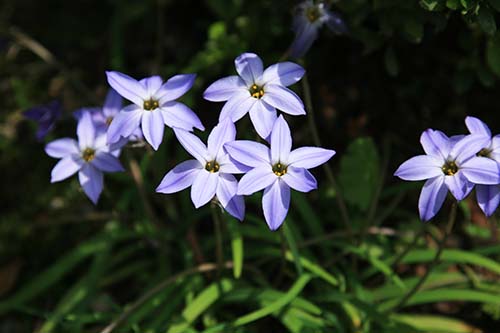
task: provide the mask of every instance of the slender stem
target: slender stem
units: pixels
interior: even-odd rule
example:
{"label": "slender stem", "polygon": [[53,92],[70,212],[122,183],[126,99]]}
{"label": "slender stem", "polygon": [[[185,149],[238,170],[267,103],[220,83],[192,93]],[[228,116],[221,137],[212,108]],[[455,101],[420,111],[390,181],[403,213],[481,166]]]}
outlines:
{"label": "slender stem", "polygon": [[[220,268],[220,266],[213,263],[204,263],[204,264],[191,268],[169,277],[165,280],[157,285],[152,289],[147,292],[136,301],[123,312],[117,319],[112,322],[101,331],[101,333],[110,333],[116,329],[120,325],[136,310],[149,299],[164,289],[169,285],[174,282],[185,277],[199,273],[203,273],[216,270]],[[233,264],[232,262],[225,262],[222,267],[226,269],[232,268]]]}
{"label": "slender stem", "polygon": [[[325,173],[335,192],[335,196],[338,206],[340,210],[341,216],[343,223],[351,236],[352,236],[353,232],[349,218],[347,208],[342,194],[340,188],[337,183],[334,176],[332,169],[328,163],[324,163],[323,166]],[[307,75],[303,75],[302,82],[305,102],[308,114],[308,120],[309,126],[314,143],[319,147],[322,146],[321,142],[315,121],[314,111],[312,103],[312,99],[308,80]]]}
{"label": "slender stem", "polygon": [[396,267],[407,254],[416,246],[418,242],[425,234],[427,230],[427,225],[423,223],[419,231],[415,234],[413,239],[411,243],[394,259],[391,265],[392,267]]}
{"label": "slender stem", "polygon": [[439,243],[437,252],[433,260],[429,265],[425,273],[413,288],[390,310],[395,312],[402,308],[415,293],[418,292],[427,279],[434,267],[439,263],[441,255],[445,246],[446,241],[453,228],[456,218],[457,206],[457,202],[453,202],[450,213],[448,223],[446,227],[445,232],[442,239]]}
{"label": "slender stem", "polygon": [[220,213],[216,204],[212,203],[211,206],[212,220],[213,218],[215,236],[216,244],[215,255],[216,253],[216,262],[218,266],[217,272],[217,276],[220,277],[223,267],[223,254],[222,241],[223,243],[222,236],[222,226],[221,222]]}

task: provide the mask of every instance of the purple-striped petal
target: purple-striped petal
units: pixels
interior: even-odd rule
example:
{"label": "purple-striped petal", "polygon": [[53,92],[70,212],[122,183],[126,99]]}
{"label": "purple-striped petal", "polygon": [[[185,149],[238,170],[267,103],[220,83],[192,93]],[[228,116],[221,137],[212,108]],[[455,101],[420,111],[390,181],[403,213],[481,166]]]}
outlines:
{"label": "purple-striped petal", "polygon": [[103,188],[103,173],[90,164],[86,162],[82,167],[78,174],[79,178],[79,182],[88,198],[96,205]]}
{"label": "purple-striped petal", "polygon": [[108,118],[116,116],[121,110],[122,109],[123,99],[120,94],[117,93],[114,89],[110,88],[106,96],[106,98],[103,107],[103,115]]}
{"label": "purple-striped petal", "polygon": [[267,187],[264,192],[262,199],[262,203],[264,215],[266,221],[270,229],[274,231],[278,229],[281,225],[286,217],[289,208],[290,200],[290,188],[283,180],[277,179],[272,186]]}
{"label": "purple-striped petal", "polygon": [[154,150],[157,150],[163,139],[164,129],[164,123],[161,111],[157,109],[152,111],[144,111],[142,118],[142,123],[141,127],[144,135],[145,140],[151,145]]}
{"label": "purple-striped petal", "polygon": [[179,102],[172,101],[161,105],[160,109],[162,113],[164,124],[172,128],[181,128],[185,130],[192,131],[193,127],[199,129],[203,131],[205,129],[201,121],[195,113],[188,107],[184,104]]}
{"label": "purple-striped petal", "polygon": [[477,185],[476,188],[477,201],[479,206],[486,216],[489,217],[494,213],[500,203],[500,185]]}
{"label": "purple-striped petal", "polygon": [[155,97],[159,99],[161,104],[174,100],[180,97],[186,93],[193,85],[197,74],[180,74],[172,77],[164,83],[156,94]]}
{"label": "purple-striped petal", "polygon": [[235,64],[236,70],[242,79],[246,82],[247,86],[249,86],[255,83],[259,80],[263,73],[263,65],[262,61],[256,54],[252,53],[243,53],[235,59]]}
{"label": "purple-striped petal", "polygon": [[142,108],[143,106],[144,100],[148,99],[149,97],[145,88],[138,81],[127,75],[119,72],[113,71],[107,71],[106,73],[108,82],[113,89],[126,99],[132,102],[138,106]]}
{"label": "purple-striped petal", "polygon": [[411,158],[403,163],[396,171],[394,175],[402,179],[406,180],[415,181],[427,179],[443,175],[442,167],[443,163],[441,160],[436,157],[428,155],[420,155]]}
{"label": "purple-striped petal", "polygon": [[271,132],[277,117],[276,109],[261,100],[257,100],[253,105],[249,112],[250,118],[258,135],[264,139],[268,138]]}
{"label": "purple-striped petal", "polygon": [[316,167],[328,161],[332,157],[337,153],[333,150],[330,150],[317,147],[302,147],[291,151],[288,160],[288,165],[293,166],[299,168],[304,168],[308,169]]}
{"label": "purple-striped petal", "polygon": [[451,149],[450,139],[442,132],[437,130],[428,129],[422,133],[420,140],[422,146],[426,154],[437,157],[442,158],[443,162],[447,159]]}
{"label": "purple-striped petal", "polygon": [[157,75],[149,77],[143,79],[139,81],[146,91],[147,91],[148,97],[153,97],[158,91],[161,87],[163,83],[163,81],[161,77]]}
{"label": "purple-striped petal", "polygon": [[210,172],[202,168],[197,174],[193,182],[191,189],[191,199],[196,209],[208,203],[213,197],[216,193],[219,177],[218,173]]}
{"label": "purple-striped petal", "polygon": [[210,157],[208,153],[207,147],[205,145],[198,137],[191,133],[185,130],[181,129],[174,128],[174,132],[177,138],[183,147],[205,167],[206,162],[210,162]]}
{"label": "purple-striped petal", "polygon": [[226,101],[239,92],[248,92],[248,89],[244,81],[238,76],[234,74],[234,76],[225,77],[218,80],[213,83],[204,91],[203,96],[206,100],[217,102],[222,101]]}
{"label": "purple-striped petal", "polygon": [[459,201],[464,199],[470,192],[473,188],[474,184],[467,180],[467,179],[460,170],[459,172],[454,175],[446,176],[444,181],[449,190],[455,198]]}
{"label": "purple-striped petal", "polygon": [[248,91],[243,91],[237,93],[230,98],[224,105],[220,113],[219,117],[219,121],[223,121],[224,119],[229,118],[234,122],[238,121],[240,119],[252,109],[254,105],[258,102],[258,99],[252,97]]}
{"label": "purple-striped petal", "polygon": [[230,156],[237,161],[243,164],[251,167],[255,167],[266,166],[270,167],[271,165],[269,148],[262,144],[253,141],[243,140],[238,140],[224,144],[224,147]]}
{"label": "purple-striped petal", "polygon": [[237,193],[239,195],[250,195],[263,189],[269,186],[276,181],[277,177],[272,171],[271,167],[270,166],[266,167],[261,167],[255,168],[246,173],[240,180]]}
{"label": "purple-striped petal", "polygon": [[469,159],[475,156],[481,149],[485,148],[489,145],[491,138],[481,135],[471,134],[466,136],[455,144],[451,150],[449,156],[453,159],[460,165]]}
{"label": "purple-striped petal", "polygon": [[295,190],[302,192],[308,192],[317,188],[317,182],[315,178],[307,169],[301,168],[296,168],[292,166],[288,166],[287,171],[281,178],[287,185]]}
{"label": "purple-striped petal", "polygon": [[469,181],[476,184],[491,185],[500,184],[500,168],[499,164],[495,161],[489,158],[483,157],[475,157],[470,159],[464,163],[460,165],[460,170]]}
{"label": "purple-striped petal", "polygon": [[476,117],[468,116],[465,120],[466,125],[468,129],[471,134],[477,134],[489,137],[491,138],[491,132],[489,128],[486,124]]}
{"label": "purple-striped petal", "polygon": [[52,170],[51,175],[51,183],[58,182],[68,178],[74,174],[80,169],[82,165],[82,161],[80,159],[76,159],[69,156],[63,158],[56,164]]}
{"label": "purple-striped petal", "polygon": [[279,85],[273,84],[267,84],[264,89],[265,91],[262,100],[279,110],[285,113],[292,115],[302,115],[306,114],[303,103],[301,100],[294,92],[287,88]]}
{"label": "purple-striped petal", "polygon": [[419,199],[418,205],[419,209],[420,217],[423,221],[427,221],[434,217],[437,213],[441,207],[446,197],[448,191],[447,187],[444,182],[444,176],[440,176],[438,177],[432,178],[426,181],[422,189]]}
{"label": "purple-striped petal", "polygon": [[156,192],[168,194],[178,192],[192,185],[195,178],[198,173],[203,167],[198,160],[188,160],[181,163],[176,166],[166,174],[156,189]]}
{"label": "purple-striped petal", "polygon": [[242,196],[236,194],[238,183],[235,177],[231,175],[227,174],[220,174],[216,192],[217,197],[219,201],[226,211],[233,216],[239,220],[243,221],[245,213],[245,207],[244,200]]}
{"label": "purple-striped petal", "polygon": [[348,30],[346,25],[342,18],[338,14],[328,10],[325,10],[325,23],[330,30],[336,34],[343,34],[347,33]]}
{"label": "purple-striped petal", "polygon": [[113,156],[111,153],[103,152],[100,152],[96,153],[94,158],[90,163],[96,167],[98,169],[105,172],[115,172],[124,171],[124,169],[117,157]]}
{"label": "purple-striped petal", "polygon": [[272,65],[265,69],[263,74],[262,81],[266,84],[276,84],[284,86],[288,86],[293,84],[297,82],[302,78],[305,73],[304,67],[292,62],[281,62],[276,64]]}
{"label": "purple-striped petal", "polygon": [[292,145],[292,139],[290,129],[287,123],[281,114],[273,125],[270,142],[271,162],[273,165],[279,162],[283,164],[288,164],[289,157]]}
{"label": "purple-striped petal", "polygon": [[222,155],[217,158],[217,162],[219,163],[219,168],[220,166],[219,172],[221,173],[236,174],[240,174],[248,172],[252,168],[250,167],[242,164],[233,159],[227,154],[226,155]]}
{"label": "purple-striped petal", "polygon": [[53,141],[49,143],[45,146],[45,151],[50,157],[57,158],[63,158],[67,156],[74,155],[79,155],[79,150],[77,141],[71,138],[62,138]]}
{"label": "purple-striped petal", "polygon": [[207,144],[208,152],[210,156],[218,161],[221,156],[226,154],[222,146],[227,142],[231,142],[235,140],[236,134],[236,128],[234,124],[230,119],[226,119],[213,128],[208,138]]}
{"label": "purple-striped petal", "polygon": [[310,48],[317,37],[318,33],[319,26],[311,24],[305,19],[300,22],[300,27],[296,23],[296,33],[295,38],[290,47],[290,58],[299,58],[303,57]]}
{"label": "purple-striped petal", "polygon": [[139,128],[142,116],[144,111],[135,105],[131,105],[126,107],[114,117],[108,129],[107,136],[107,140],[109,144],[119,141],[121,137],[129,137],[135,131]]}
{"label": "purple-striped petal", "polygon": [[77,133],[80,149],[84,149],[88,147],[93,147],[95,139],[96,134],[96,130],[92,118],[91,113],[87,111],[82,113],[81,117],[78,122],[77,129]]}

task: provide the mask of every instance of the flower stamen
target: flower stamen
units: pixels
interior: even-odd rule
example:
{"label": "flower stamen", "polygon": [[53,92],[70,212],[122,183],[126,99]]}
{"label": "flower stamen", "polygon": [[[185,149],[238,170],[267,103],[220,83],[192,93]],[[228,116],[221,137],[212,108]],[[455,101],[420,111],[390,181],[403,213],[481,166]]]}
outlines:
{"label": "flower stamen", "polygon": [[151,111],[152,111],[158,108],[159,106],[159,101],[157,100],[151,99],[149,100],[145,100],[143,104],[143,106],[144,110]]}
{"label": "flower stamen", "polygon": [[480,150],[476,155],[480,157],[484,157],[491,158],[491,154],[492,150],[487,148],[484,148]]}
{"label": "flower stamen", "polygon": [[93,160],[95,157],[95,150],[91,148],[85,148],[82,153],[82,157],[85,162],[89,162]]}
{"label": "flower stamen", "polygon": [[220,168],[220,166],[215,160],[213,161],[207,162],[205,168],[208,171],[212,173],[218,172]]}
{"label": "flower stamen", "polygon": [[459,169],[457,163],[456,165],[455,161],[446,161],[444,165],[441,168],[444,174],[450,176],[451,176],[457,173]]}
{"label": "flower stamen", "polygon": [[312,6],[312,7],[307,8],[306,12],[306,16],[308,20],[312,23],[313,23],[317,20],[318,20],[321,15],[320,11],[319,10],[316,6]]}
{"label": "flower stamen", "polygon": [[250,88],[249,90],[252,97],[259,99],[264,96],[264,91],[262,87],[255,84],[253,84]]}
{"label": "flower stamen", "polygon": [[110,126],[111,122],[113,121],[113,117],[109,116],[111,117],[107,117],[105,121],[106,125],[109,126]]}
{"label": "flower stamen", "polygon": [[277,176],[282,176],[286,174],[287,172],[287,166],[284,165],[279,162],[275,164],[274,164],[272,168],[273,173]]}

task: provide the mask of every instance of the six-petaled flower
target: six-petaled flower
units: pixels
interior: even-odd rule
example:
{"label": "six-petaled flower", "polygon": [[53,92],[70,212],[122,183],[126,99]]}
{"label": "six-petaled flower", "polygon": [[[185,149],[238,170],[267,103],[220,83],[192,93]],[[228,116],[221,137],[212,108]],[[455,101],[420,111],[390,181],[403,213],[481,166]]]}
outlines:
{"label": "six-petaled flower", "polygon": [[27,110],[23,113],[26,118],[36,121],[38,124],[38,129],[36,134],[36,138],[41,141],[54,127],[56,122],[60,117],[62,113],[61,109],[61,105],[59,101],[55,100],[47,104],[39,106],[33,107]]}

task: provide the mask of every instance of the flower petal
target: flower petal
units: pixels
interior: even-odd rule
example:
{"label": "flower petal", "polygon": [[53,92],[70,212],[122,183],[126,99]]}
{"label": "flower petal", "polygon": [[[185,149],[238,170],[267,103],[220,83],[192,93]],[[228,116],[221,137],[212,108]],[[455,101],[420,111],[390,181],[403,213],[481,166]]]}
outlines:
{"label": "flower petal", "polygon": [[288,164],[289,157],[292,145],[292,139],[290,129],[287,123],[281,114],[274,124],[272,129],[270,142],[271,162],[273,164],[280,162],[286,165]]}
{"label": "flower petal", "polygon": [[310,48],[317,37],[318,33],[319,26],[311,24],[305,20],[295,25],[295,38],[290,47],[290,58],[301,58]]}
{"label": "flower petal", "polygon": [[45,151],[50,157],[59,158],[63,158],[67,156],[74,155],[79,155],[79,150],[77,141],[71,138],[62,138],[53,141],[49,143],[45,147]]}
{"label": "flower petal", "polygon": [[496,185],[477,185],[476,188],[477,201],[479,206],[486,216],[489,217],[494,213],[500,203],[500,186]]}
{"label": "flower petal", "polygon": [[149,77],[143,79],[139,81],[145,89],[147,91],[148,97],[148,98],[155,97],[157,97],[155,95],[161,87],[163,83],[163,81],[161,77],[157,75]]}
{"label": "flower petal", "polygon": [[174,128],[174,132],[177,138],[183,147],[204,166],[210,159],[207,148],[203,142],[199,138],[193,134],[187,131],[182,129]]}
{"label": "flower petal", "polygon": [[203,96],[206,100],[218,102],[219,101],[225,101],[231,98],[235,94],[239,92],[245,92],[249,91],[244,81],[239,77],[239,76],[235,75],[222,78],[218,80],[213,83],[204,91]]}
{"label": "flower petal", "polygon": [[51,175],[51,183],[58,182],[68,178],[74,174],[80,169],[82,165],[82,161],[80,159],[76,159],[69,156],[63,158],[56,164],[52,170]]}
{"label": "flower petal", "polygon": [[317,147],[302,147],[291,151],[288,160],[288,165],[300,168],[304,168],[308,169],[316,167],[328,161],[332,157],[337,153],[333,150],[330,150]]}
{"label": "flower petal", "polygon": [[253,97],[252,98],[248,91],[242,91],[232,96],[224,105],[220,113],[219,118],[219,122],[229,117],[234,123],[240,119],[247,113],[251,110],[254,105],[259,100]]}
{"label": "flower petal", "polygon": [[126,107],[115,116],[108,129],[107,136],[107,140],[109,144],[119,141],[121,137],[129,137],[132,133],[138,129],[140,124],[143,113],[146,112],[139,108],[135,105],[131,105]]}
{"label": "flower petal", "polygon": [[336,34],[343,34],[347,33],[348,30],[346,25],[342,18],[338,14],[328,10],[326,10],[325,13],[326,18],[325,22],[327,26],[330,30]]}
{"label": "flower petal", "polygon": [[124,169],[117,157],[113,156],[111,153],[103,152],[98,152],[90,163],[96,167],[98,169],[105,172],[115,172],[124,171]]}
{"label": "flower petal", "polygon": [[462,200],[469,194],[472,189],[474,185],[465,177],[461,171],[460,171],[454,175],[450,176],[446,176],[444,181],[446,185],[452,194],[458,201]]}
{"label": "flower petal", "polygon": [[235,160],[243,164],[251,167],[255,167],[266,166],[271,167],[270,154],[270,150],[265,145],[253,141],[243,140],[237,140],[235,141],[226,143],[224,147],[230,156]]}
{"label": "flower petal", "polygon": [[259,80],[263,73],[263,64],[261,59],[256,54],[252,53],[243,53],[235,59],[235,64],[236,70],[242,79],[246,82],[247,86],[254,84],[258,80]]}
{"label": "flower petal", "polygon": [[258,135],[264,139],[268,138],[270,134],[274,124],[276,120],[277,114],[275,108],[269,105],[261,100],[257,100],[253,105],[249,112],[250,118]]}
{"label": "flower petal", "polygon": [[499,184],[500,182],[500,165],[495,161],[489,158],[483,157],[475,157],[470,159],[464,163],[460,165],[460,170],[469,181],[476,184],[490,185]]}
{"label": "flower petal", "polygon": [[272,171],[271,167],[259,167],[251,170],[242,177],[239,182],[237,194],[240,195],[250,195],[263,189],[269,186],[276,181],[277,177]]}
{"label": "flower petal", "polygon": [[491,139],[488,137],[481,135],[471,134],[466,136],[455,144],[451,150],[449,156],[457,161],[458,164],[460,165],[469,159],[473,157],[482,149],[487,147],[490,143]]}
{"label": "flower petal", "polygon": [[157,109],[152,111],[144,111],[142,119],[142,125],[141,125],[145,140],[152,146],[154,150],[157,150],[163,139],[164,129],[164,121],[160,110]]}
{"label": "flower petal", "polygon": [[286,182],[288,186],[298,191],[303,192],[308,192],[317,188],[317,182],[315,178],[307,169],[302,168],[298,168],[291,166],[287,166],[287,172],[280,178]]}
{"label": "flower petal", "polygon": [[88,163],[85,163],[82,167],[78,175],[80,184],[82,187],[85,193],[92,202],[96,205],[103,188],[103,173]]}
{"label": "flower petal", "polygon": [[234,124],[230,119],[226,119],[217,125],[213,129],[208,137],[207,146],[210,157],[216,159],[218,162],[219,157],[226,154],[222,146],[227,142],[235,141],[236,133],[236,128]]}
{"label": "flower petal", "polygon": [[193,85],[197,74],[181,74],[173,76],[164,83],[154,97],[159,98],[160,104],[167,102],[172,101],[180,97],[186,93]]}
{"label": "flower petal", "polygon": [[276,84],[284,86],[288,86],[293,84],[297,82],[302,78],[305,73],[305,69],[301,66],[295,63],[291,62],[282,62],[272,65],[265,69],[262,80],[266,84]]}
{"label": "flower petal", "polygon": [[262,203],[264,214],[265,219],[270,229],[274,231],[278,229],[281,225],[286,217],[289,208],[290,200],[290,188],[283,180],[277,179],[274,184],[266,188],[263,195],[262,199]]}
{"label": "flower petal", "polygon": [[285,113],[292,115],[302,115],[306,114],[303,103],[301,100],[294,92],[287,88],[279,85],[273,84],[267,84],[264,89],[264,94],[262,98],[263,101]]}
{"label": "flower petal", "polygon": [[210,172],[202,168],[197,174],[193,182],[191,189],[191,199],[196,209],[208,203],[213,197],[216,193],[219,177],[218,173]]}
{"label": "flower petal", "polygon": [[427,155],[420,155],[409,159],[402,164],[396,171],[394,175],[402,179],[406,180],[415,181],[427,179],[443,175],[443,172],[441,168],[443,163],[441,160],[433,156]]}
{"label": "flower petal", "polygon": [[96,134],[96,130],[92,118],[91,113],[87,111],[82,113],[81,117],[78,122],[77,129],[77,133],[80,149],[84,149],[88,147],[93,147],[95,139]]}
{"label": "flower petal", "polygon": [[450,139],[442,132],[437,130],[428,129],[422,133],[420,140],[422,146],[426,154],[442,158],[444,162],[447,158],[451,149]]}
{"label": "flower petal", "polygon": [[426,181],[422,189],[419,199],[418,207],[419,207],[420,218],[424,221],[428,221],[435,216],[441,207],[446,197],[448,190],[444,182],[444,176],[440,176],[438,177],[432,178]]}
{"label": "flower petal", "polygon": [[108,82],[113,89],[126,99],[132,102],[138,106],[142,108],[144,101],[149,97],[145,88],[138,81],[127,75],[119,72],[113,71],[107,71],[106,73]]}
{"label": "flower petal", "polygon": [[227,174],[219,174],[219,180],[216,192],[217,197],[221,204],[227,212],[236,218],[241,221],[244,219],[245,211],[245,206],[243,197],[239,195],[236,195],[238,183],[235,177],[231,175]]}
{"label": "flower petal", "polygon": [[203,167],[198,160],[188,160],[181,163],[176,166],[166,174],[156,189],[156,192],[168,194],[178,192],[192,185],[195,178],[198,173]]}
{"label": "flower petal", "polygon": [[468,129],[471,134],[477,134],[486,136],[490,138],[491,138],[491,132],[489,128],[486,124],[476,117],[468,116],[465,120],[466,125]]}
{"label": "flower petal", "polygon": [[117,93],[114,89],[110,88],[106,96],[106,98],[103,107],[103,113],[105,117],[113,117],[117,115],[121,110],[122,109],[123,99],[121,95]]}
{"label": "flower petal", "polygon": [[176,127],[181,128],[185,130],[192,131],[193,127],[199,129],[203,131],[205,129],[203,125],[197,115],[188,107],[182,103],[173,101],[161,105],[160,109],[162,113],[164,124],[172,128]]}
{"label": "flower petal", "polygon": [[238,162],[232,158],[227,154],[218,156],[217,161],[219,164],[220,169],[219,170],[220,173],[236,174],[240,174],[248,172],[252,168]]}

